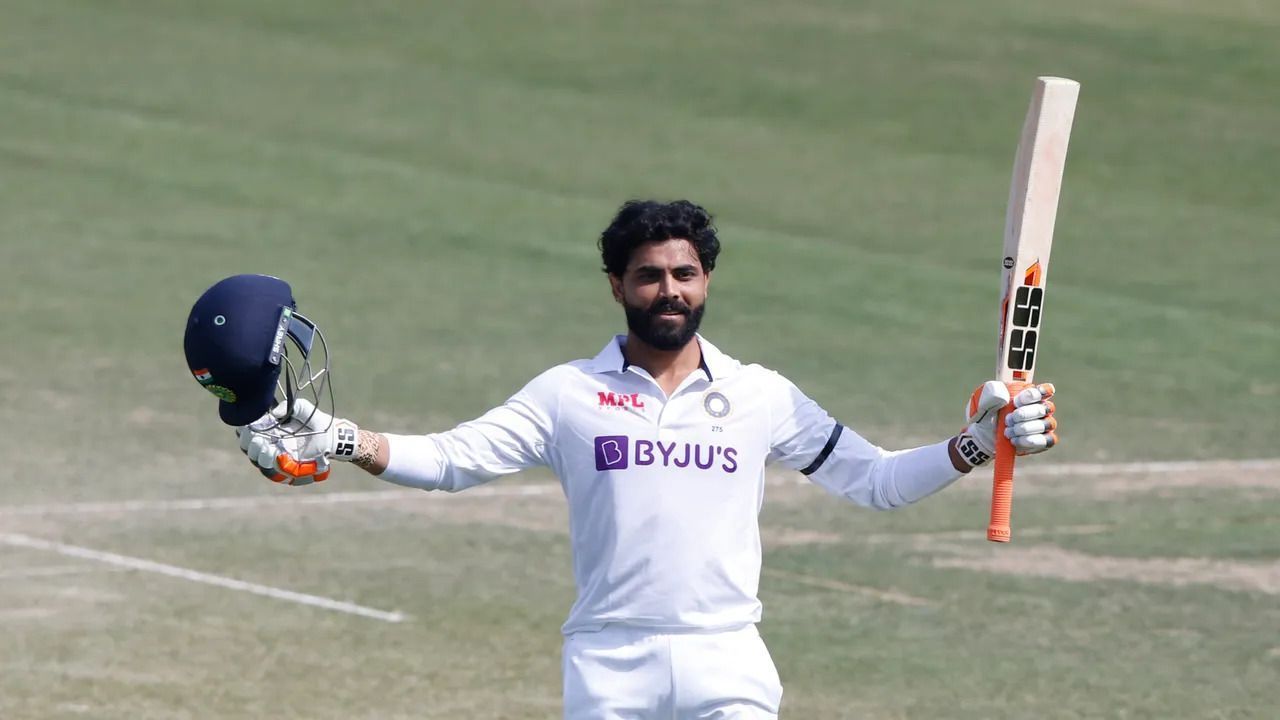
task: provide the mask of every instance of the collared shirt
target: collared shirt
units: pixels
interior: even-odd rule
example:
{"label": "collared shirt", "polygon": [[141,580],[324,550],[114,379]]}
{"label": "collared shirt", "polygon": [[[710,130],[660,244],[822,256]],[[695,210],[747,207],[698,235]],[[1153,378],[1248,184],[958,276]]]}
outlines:
{"label": "collared shirt", "polygon": [[645,369],[627,364],[621,351],[626,336],[616,336],[595,358],[570,362],[545,371],[499,407],[448,432],[422,436],[388,435],[391,455],[384,479],[409,486],[458,491],[534,466],[549,466],[560,480],[568,502],[573,565],[579,595],[563,628],[565,634],[619,623],[668,631],[728,629],[756,622],[762,617],[757,593],[761,566],[761,545],[758,518],[764,495],[766,466],[775,463],[799,471],[832,492],[868,507],[891,508],[912,502],[959,477],[941,444],[898,453],[882,450],[840,424],[784,377],[759,365],[745,365],[724,354],[699,335],[703,364],[667,396]]}

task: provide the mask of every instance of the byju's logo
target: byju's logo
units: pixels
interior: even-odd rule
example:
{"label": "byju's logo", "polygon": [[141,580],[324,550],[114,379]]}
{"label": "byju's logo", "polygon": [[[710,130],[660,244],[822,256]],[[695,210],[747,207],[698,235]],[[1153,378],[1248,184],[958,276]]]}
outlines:
{"label": "byju's logo", "polygon": [[700,443],[682,443],[655,441],[641,439],[633,441],[625,435],[613,436],[597,436],[594,441],[597,472],[626,469],[633,463],[636,467],[653,466],[685,468],[692,467],[703,470],[717,469],[726,473],[734,473],[739,468],[736,448],[717,445],[704,445]]}
{"label": "byju's logo", "polygon": [[595,455],[597,471],[616,470],[628,468],[629,437],[625,436],[596,436],[595,441]]}

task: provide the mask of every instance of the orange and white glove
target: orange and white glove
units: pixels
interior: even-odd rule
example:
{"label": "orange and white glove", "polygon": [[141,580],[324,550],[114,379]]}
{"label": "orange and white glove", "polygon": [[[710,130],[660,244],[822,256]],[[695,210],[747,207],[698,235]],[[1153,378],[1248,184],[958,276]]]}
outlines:
{"label": "orange and white glove", "polygon": [[1007,415],[1005,427],[1000,429],[1011,442],[1020,456],[1039,453],[1053,447],[1058,441],[1056,430],[1058,423],[1054,416],[1055,406],[1050,399],[1055,393],[1054,385],[1046,383],[1027,386],[1011,399],[1009,386],[999,381],[987,381],[973,392],[966,406],[967,426],[957,439],[956,448],[972,467],[984,465],[994,457],[998,412],[1012,402],[1014,409]]}
{"label": "orange and white glove", "polygon": [[241,449],[260,472],[274,482],[296,485],[304,485],[325,480],[330,473],[330,460],[349,461],[354,457],[358,435],[358,425],[347,420],[337,419],[318,409],[307,399],[295,399],[292,414],[286,419],[281,419],[286,413],[285,403],[281,403],[267,415],[251,424],[236,430]]}

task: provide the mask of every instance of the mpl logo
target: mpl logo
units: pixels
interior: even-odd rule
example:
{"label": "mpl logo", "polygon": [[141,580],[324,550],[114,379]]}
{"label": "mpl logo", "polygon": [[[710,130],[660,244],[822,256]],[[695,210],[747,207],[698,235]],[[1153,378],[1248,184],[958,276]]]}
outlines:
{"label": "mpl logo", "polygon": [[636,467],[659,465],[663,467],[694,468],[708,471],[714,467],[726,473],[734,473],[739,467],[736,448],[726,446],[656,441],[641,439],[633,441],[626,435],[598,436],[594,439],[596,467],[599,472],[628,469],[633,463]]}
{"label": "mpl logo", "polygon": [[609,407],[614,408],[624,408],[629,407],[639,409],[644,407],[644,402],[637,393],[627,394],[601,391],[597,393],[599,402],[598,407],[603,408]]}

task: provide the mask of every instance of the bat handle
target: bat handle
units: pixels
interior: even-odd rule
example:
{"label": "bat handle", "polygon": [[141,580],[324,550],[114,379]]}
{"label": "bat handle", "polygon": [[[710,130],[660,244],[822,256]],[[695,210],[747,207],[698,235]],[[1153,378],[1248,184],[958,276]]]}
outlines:
{"label": "bat handle", "polygon": [[1013,488],[1013,481],[1016,451],[1011,442],[1004,434],[1006,418],[1013,408],[1012,403],[999,411],[995,436],[996,441],[990,523],[987,532],[988,541],[1007,543],[1011,538],[1010,522]]}

